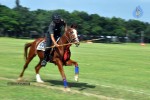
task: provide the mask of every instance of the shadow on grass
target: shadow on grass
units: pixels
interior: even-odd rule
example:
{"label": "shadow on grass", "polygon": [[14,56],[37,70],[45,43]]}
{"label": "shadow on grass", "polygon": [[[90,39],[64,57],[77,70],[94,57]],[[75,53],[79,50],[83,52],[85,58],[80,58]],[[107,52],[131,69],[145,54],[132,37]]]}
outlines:
{"label": "shadow on grass", "polygon": [[[89,85],[88,83],[74,82],[68,82],[69,87],[74,87],[79,88],[79,92],[80,91],[90,88],[94,88],[97,87],[93,85]],[[62,81],[54,80],[45,80],[45,82],[47,82],[51,84],[51,86],[58,86],[63,85],[63,82]]]}

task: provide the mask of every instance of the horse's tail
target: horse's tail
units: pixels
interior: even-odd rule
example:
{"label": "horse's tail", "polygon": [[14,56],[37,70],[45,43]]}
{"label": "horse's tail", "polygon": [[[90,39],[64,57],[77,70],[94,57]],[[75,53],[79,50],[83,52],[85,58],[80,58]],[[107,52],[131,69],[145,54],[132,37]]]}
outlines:
{"label": "horse's tail", "polygon": [[26,43],[24,47],[24,57],[26,61],[27,59],[28,48],[32,45],[32,41],[31,43]]}

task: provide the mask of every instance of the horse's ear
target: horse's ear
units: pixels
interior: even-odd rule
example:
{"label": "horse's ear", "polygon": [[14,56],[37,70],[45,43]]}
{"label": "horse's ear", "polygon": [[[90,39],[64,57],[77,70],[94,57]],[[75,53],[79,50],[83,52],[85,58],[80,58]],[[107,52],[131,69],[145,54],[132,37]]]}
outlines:
{"label": "horse's ear", "polygon": [[77,24],[72,24],[71,27],[72,28],[76,29],[77,28]]}

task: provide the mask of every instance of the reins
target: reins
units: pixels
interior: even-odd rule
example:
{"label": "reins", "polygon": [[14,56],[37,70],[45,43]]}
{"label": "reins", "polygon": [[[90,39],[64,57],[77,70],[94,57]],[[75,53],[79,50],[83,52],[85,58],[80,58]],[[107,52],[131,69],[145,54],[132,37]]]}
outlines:
{"label": "reins", "polygon": [[[72,42],[74,43],[70,43],[59,45],[58,47],[69,45],[76,43],[77,42]],[[52,48],[56,47],[54,44],[53,46],[47,47],[45,48]]]}

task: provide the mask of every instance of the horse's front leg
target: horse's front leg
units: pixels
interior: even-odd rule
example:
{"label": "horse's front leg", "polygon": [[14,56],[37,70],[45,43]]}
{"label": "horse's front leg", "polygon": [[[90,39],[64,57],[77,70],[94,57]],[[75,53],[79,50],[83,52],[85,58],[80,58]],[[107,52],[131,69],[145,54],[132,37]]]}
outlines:
{"label": "horse's front leg", "polygon": [[76,82],[77,81],[79,80],[79,70],[78,63],[77,62],[70,59],[70,61],[69,59],[66,63],[67,66],[71,66],[74,65],[75,67],[75,77],[74,77]]}
{"label": "horse's front leg", "polygon": [[69,89],[68,85],[65,74],[63,67],[63,65],[62,61],[58,58],[57,60],[56,58],[56,65],[57,65],[63,80],[65,90],[68,91],[70,91],[70,87]]}

